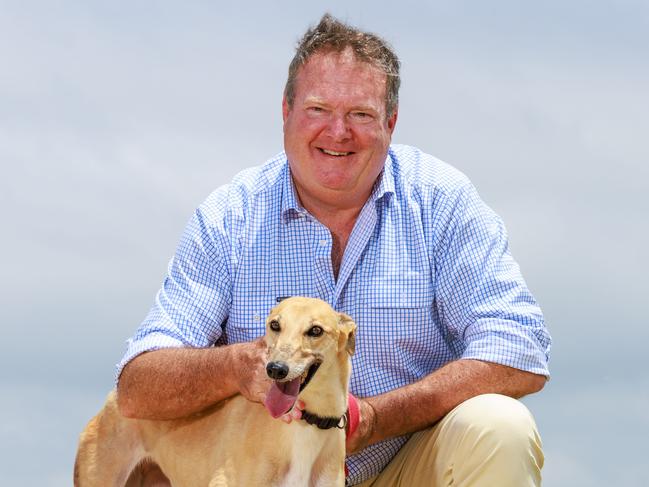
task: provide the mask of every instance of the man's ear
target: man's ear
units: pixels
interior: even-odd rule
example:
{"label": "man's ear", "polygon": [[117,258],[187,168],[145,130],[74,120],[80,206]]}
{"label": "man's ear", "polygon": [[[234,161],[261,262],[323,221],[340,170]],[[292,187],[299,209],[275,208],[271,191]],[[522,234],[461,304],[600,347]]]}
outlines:
{"label": "man's ear", "polygon": [[286,123],[290,109],[290,107],[287,99],[285,95],[282,100],[282,112],[283,122]]}
{"label": "man's ear", "polygon": [[350,316],[344,313],[338,313],[339,317],[339,342],[338,346],[339,350],[345,349],[350,356],[355,353],[355,340],[356,324]]}
{"label": "man's ear", "polygon": [[395,107],[393,113],[391,117],[389,117],[387,123],[390,134],[391,135],[392,135],[396,126],[398,115],[398,107],[399,106]]}

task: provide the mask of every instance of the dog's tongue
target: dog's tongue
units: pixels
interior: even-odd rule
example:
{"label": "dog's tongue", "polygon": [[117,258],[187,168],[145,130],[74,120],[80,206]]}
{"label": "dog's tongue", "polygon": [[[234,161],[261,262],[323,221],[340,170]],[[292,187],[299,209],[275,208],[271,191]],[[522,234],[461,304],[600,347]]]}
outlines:
{"label": "dog's tongue", "polygon": [[274,418],[277,418],[288,412],[296,402],[300,386],[300,377],[299,377],[291,381],[283,382],[273,382],[273,383],[265,398],[264,404],[267,409]]}

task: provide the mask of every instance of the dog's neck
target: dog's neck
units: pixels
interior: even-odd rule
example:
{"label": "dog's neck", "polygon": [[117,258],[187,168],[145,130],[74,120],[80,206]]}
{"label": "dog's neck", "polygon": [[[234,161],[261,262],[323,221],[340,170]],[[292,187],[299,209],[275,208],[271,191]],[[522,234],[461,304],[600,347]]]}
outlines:
{"label": "dog's neck", "polygon": [[351,368],[349,355],[344,351],[339,354],[338,359],[332,363],[323,363],[318,370],[311,381],[300,395],[300,399],[306,404],[307,412],[315,416],[322,418],[336,418],[340,419],[347,411],[347,404],[348,386]]}
{"label": "dog's neck", "polygon": [[348,413],[346,412],[343,416],[339,417],[323,417],[316,415],[312,413],[307,410],[303,410],[301,419],[308,423],[308,424],[313,425],[320,429],[324,429],[324,430],[333,428],[344,429],[347,424],[348,420]]}

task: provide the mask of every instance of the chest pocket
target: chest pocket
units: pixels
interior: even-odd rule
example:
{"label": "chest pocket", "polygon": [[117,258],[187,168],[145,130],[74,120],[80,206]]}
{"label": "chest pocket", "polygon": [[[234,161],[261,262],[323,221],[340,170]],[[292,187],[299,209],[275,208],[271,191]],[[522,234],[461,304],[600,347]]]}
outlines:
{"label": "chest pocket", "polygon": [[224,327],[225,339],[227,343],[234,343],[251,341],[264,335],[265,331],[265,321],[270,311],[277,303],[277,296],[271,293],[263,294],[256,294],[252,293],[248,294],[242,293],[243,294],[233,296],[233,300],[230,313]]}
{"label": "chest pocket", "polygon": [[381,350],[388,356],[404,353],[414,359],[417,354],[431,350],[436,334],[436,327],[433,316],[433,308],[434,292],[432,283],[428,275],[412,274],[378,279],[373,279],[366,283],[363,290],[363,304],[358,312],[359,336],[362,346],[375,351]]}

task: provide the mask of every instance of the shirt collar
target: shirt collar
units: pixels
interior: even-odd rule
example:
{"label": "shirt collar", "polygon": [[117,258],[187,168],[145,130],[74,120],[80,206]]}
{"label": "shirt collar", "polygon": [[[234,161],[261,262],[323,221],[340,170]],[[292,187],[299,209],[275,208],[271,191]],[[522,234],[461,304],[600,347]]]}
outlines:
{"label": "shirt collar", "polygon": [[283,179],[282,188],[282,201],[281,212],[284,222],[287,222],[292,219],[301,217],[307,213],[305,209],[300,204],[298,200],[296,190],[294,186],[287,158],[282,178]]}
{"label": "shirt collar", "polygon": [[395,186],[393,168],[393,160],[391,151],[388,151],[384,165],[383,171],[380,174],[372,192],[369,199],[377,203],[380,201],[388,202],[390,198],[395,192]]}
{"label": "shirt collar", "polygon": [[[299,218],[309,213],[300,204],[298,200],[296,190],[292,178],[287,158],[283,175],[282,192],[282,203],[281,212],[283,220],[286,222],[294,218]],[[393,168],[393,161],[391,151],[389,151],[386,157],[383,170],[380,174],[368,200],[376,202],[389,202],[389,196],[395,193],[395,188]]]}

